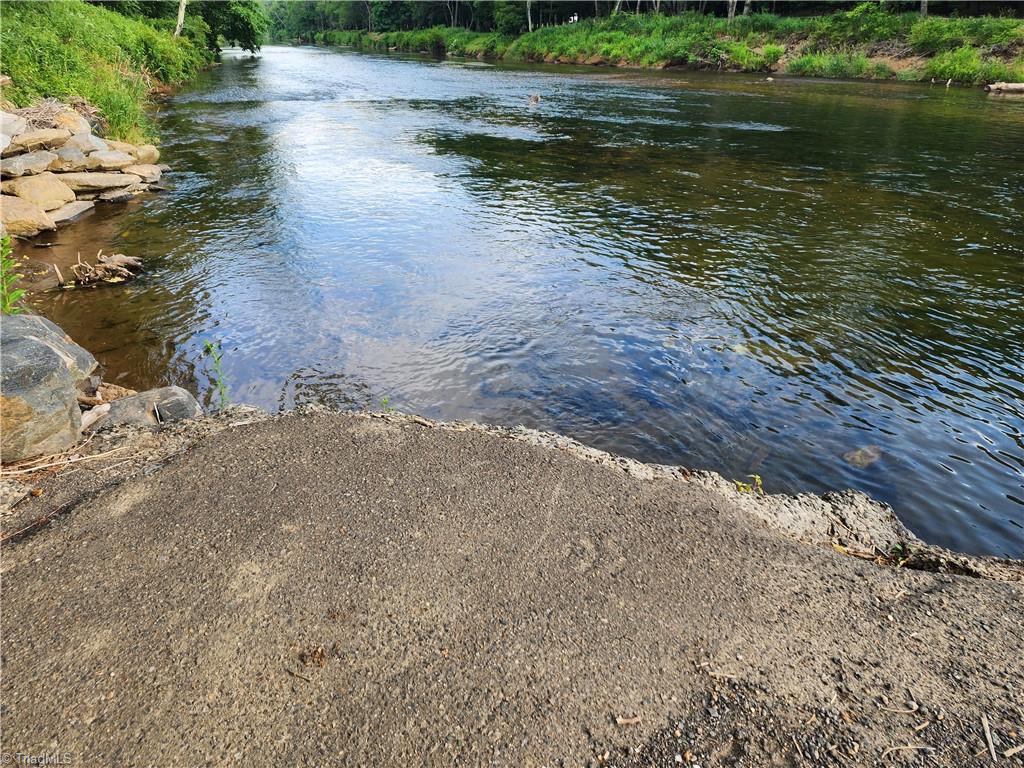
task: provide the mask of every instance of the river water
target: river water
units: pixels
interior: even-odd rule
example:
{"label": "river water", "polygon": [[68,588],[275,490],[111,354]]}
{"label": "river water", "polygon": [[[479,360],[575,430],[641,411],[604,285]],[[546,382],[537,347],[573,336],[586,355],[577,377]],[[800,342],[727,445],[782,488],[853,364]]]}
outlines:
{"label": "river water", "polygon": [[160,109],[159,129],[174,191],[124,207],[107,207],[52,237],[50,251],[26,250],[61,261],[102,247],[145,258],[148,273],[133,285],[46,295],[38,307],[98,356],[111,380],[138,388],[177,382],[211,401],[211,367],[202,345],[220,341],[230,398],[275,410],[313,402],[339,407],[393,407],[434,417],[526,425],[571,435],[590,445],[649,461],[713,469],[735,479],[758,473],[769,492],[857,488],[891,504],[909,527],[926,540],[975,553],[1024,557],[1024,101],[942,86],[833,82],[744,76],[541,67],[501,67],[308,48],[267,47],[257,59],[229,52],[223,64]]}

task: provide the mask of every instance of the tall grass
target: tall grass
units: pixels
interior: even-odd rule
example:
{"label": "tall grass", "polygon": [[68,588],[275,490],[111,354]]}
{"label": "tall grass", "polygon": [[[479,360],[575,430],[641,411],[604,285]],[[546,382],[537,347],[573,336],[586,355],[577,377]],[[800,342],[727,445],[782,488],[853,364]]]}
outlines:
{"label": "tall grass", "polygon": [[145,107],[150,90],[158,84],[173,84],[191,78],[210,63],[211,55],[201,41],[204,25],[199,17],[191,19],[187,33],[175,40],[169,28],[159,29],[146,21],[129,18],[118,13],[76,0],[56,2],[4,1],[0,20],[3,45],[0,54],[0,71],[12,77],[13,85],[5,89],[3,96],[22,107],[43,96],[65,97],[80,96],[99,108],[109,127],[108,136],[130,140],[142,140],[150,129]]}

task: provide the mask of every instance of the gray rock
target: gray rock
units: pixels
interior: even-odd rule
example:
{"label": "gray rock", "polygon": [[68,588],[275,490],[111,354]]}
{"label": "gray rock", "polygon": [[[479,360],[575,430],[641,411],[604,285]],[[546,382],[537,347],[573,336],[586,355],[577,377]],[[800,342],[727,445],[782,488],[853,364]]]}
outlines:
{"label": "gray rock", "polygon": [[72,109],[56,114],[54,121],[55,127],[68,129],[73,134],[91,133],[91,124],[81,115]]}
{"label": "gray rock", "polygon": [[81,418],[77,398],[80,385],[87,385],[98,364],[91,354],[75,343],[55,324],[37,315],[14,315],[5,317],[0,325],[0,344],[3,350],[3,365],[0,371],[0,422],[3,438],[0,442],[0,460],[10,462],[38,455],[63,451],[79,441]]}
{"label": "gray rock", "polygon": [[49,212],[50,217],[55,224],[61,224],[69,222],[77,218],[95,207],[95,203],[91,201],[78,200],[69,203],[56,210]]}
{"label": "gray rock", "polygon": [[24,132],[27,128],[28,123],[25,117],[8,112],[2,111],[0,114],[0,132],[9,137],[13,137]]}
{"label": "gray rock", "polygon": [[79,149],[75,147],[70,147],[66,145],[57,149],[55,153],[57,157],[50,165],[50,170],[64,172],[73,172],[86,170],[87,166],[87,159],[85,154]]}
{"label": "gray rock", "polygon": [[104,151],[110,148],[108,144],[104,140],[89,133],[82,133],[71,136],[62,146],[76,149],[85,154],[96,151]]}
{"label": "gray rock", "polygon": [[2,183],[2,190],[4,194],[13,194],[37,206],[45,211],[55,210],[75,200],[75,194],[56,174],[46,173],[9,180]]}
{"label": "gray rock", "polygon": [[154,164],[158,162],[160,155],[159,150],[153,145],[147,144],[138,146],[133,154],[137,161],[141,164]]}
{"label": "gray rock", "polygon": [[14,136],[8,148],[4,150],[4,154],[13,154],[41,149],[48,149],[64,145],[71,136],[71,132],[66,129],[38,129],[36,130],[29,130]]}
{"label": "gray rock", "polygon": [[140,183],[142,179],[136,175],[111,172],[83,172],[81,173],[66,173],[61,175],[61,180],[73,190],[77,192],[81,191],[88,192],[124,187]]}
{"label": "gray rock", "polygon": [[102,151],[95,151],[87,155],[87,168],[90,170],[119,170],[133,164],[135,161],[131,155],[115,150],[106,150]]}
{"label": "gray rock", "polygon": [[58,155],[52,152],[44,150],[39,150],[0,160],[0,175],[11,178],[27,175],[43,173],[57,160]]}
{"label": "gray rock", "polygon": [[11,138],[6,134],[0,133],[0,153],[7,149],[11,142]]}
{"label": "gray rock", "polygon": [[7,234],[15,236],[33,236],[44,230],[50,230],[55,229],[55,224],[50,216],[35,204],[16,196],[7,194],[0,196],[0,221],[2,221],[2,230]]}
{"label": "gray rock", "polygon": [[188,391],[176,386],[171,386],[146,391],[118,399],[110,403],[110,409],[94,421],[90,428],[97,429],[120,425],[143,426],[158,426],[165,423],[196,418],[202,415],[202,409],[199,403]]}
{"label": "gray rock", "polygon": [[124,172],[139,176],[145,183],[154,183],[160,180],[162,172],[157,165],[149,164],[134,164],[126,166],[122,169]]}

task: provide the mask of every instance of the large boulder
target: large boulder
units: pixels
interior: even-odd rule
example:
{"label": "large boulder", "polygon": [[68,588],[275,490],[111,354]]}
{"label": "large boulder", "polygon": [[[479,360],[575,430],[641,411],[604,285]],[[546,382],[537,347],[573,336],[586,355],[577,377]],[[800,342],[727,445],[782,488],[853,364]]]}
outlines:
{"label": "large boulder", "polygon": [[59,148],[55,151],[56,159],[50,164],[49,169],[53,171],[66,172],[72,172],[83,171],[87,169],[87,156],[78,148],[65,145]]}
{"label": "large boulder", "polygon": [[115,150],[106,150],[104,151],[94,151],[87,156],[86,166],[90,170],[120,170],[134,163],[135,162],[133,156],[123,152]]}
{"label": "large boulder", "polygon": [[91,201],[79,200],[68,203],[60,208],[49,212],[49,214],[54,223],[58,225],[72,221],[95,207],[95,203]]}
{"label": "large boulder", "polygon": [[162,172],[159,166],[152,164],[133,164],[122,168],[123,172],[139,176],[145,183],[154,183],[160,180]]}
{"label": "large boulder", "polygon": [[166,423],[188,419],[197,418],[202,415],[202,408],[194,396],[180,387],[171,386],[146,391],[118,399],[110,403],[109,409],[91,424],[90,429],[97,429],[120,425],[145,426],[159,426]]}
{"label": "large boulder", "polygon": [[78,402],[79,386],[86,383],[98,364],[88,352],[74,342],[55,324],[37,315],[15,315],[4,317],[0,327],[0,344],[3,350],[3,364],[0,371],[0,459],[6,463],[43,454],[60,452],[74,445],[80,438],[81,417]]}
{"label": "large boulder", "polygon": [[0,133],[7,135],[9,137],[17,136],[27,130],[28,122],[26,118],[16,114],[4,111],[0,111]]}
{"label": "large boulder", "polygon": [[131,174],[108,172],[78,172],[61,174],[62,181],[75,191],[89,192],[124,187],[140,183],[141,177]]}
{"label": "large boulder", "polygon": [[75,193],[55,175],[51,173],[44,173],[39,175],[23,177],[3,182],[2,189],[5,194],[11,194],[36,205],[45,211],[57,209],[75,200]]}
{"label": "large boulder", "polygon": [[55,223],[41,208],[17,196],[1,195],[0,200],[0,217],[2,217],[3,231],[8,234],[19,236],[33,236],[44,230],[50,230],[55,229]]}
{"label": "large boulder", "polygon": [[44,150],[35,151],[11,157],[7,157],[0,160],[0,173],[3,177],[12,178],[20,177],[24,175],[38,174],[47,171],[58,158],[57,154]]}
{"label": "large boulder", "polygon": [[12,137],[12,141],[8,148],[4,150],[4,154],[12,154],[40,149],[47,149],[63,146],[72,135],[69,130],[61,128],[45,129],[29,130]]}
{"label": "large boulder", "polygon": [[104,151],[111,148],[106,141],[89,133],[81,133],[72,136],[61,146],[76,149],[84,154],[88,154],[95,151]]}

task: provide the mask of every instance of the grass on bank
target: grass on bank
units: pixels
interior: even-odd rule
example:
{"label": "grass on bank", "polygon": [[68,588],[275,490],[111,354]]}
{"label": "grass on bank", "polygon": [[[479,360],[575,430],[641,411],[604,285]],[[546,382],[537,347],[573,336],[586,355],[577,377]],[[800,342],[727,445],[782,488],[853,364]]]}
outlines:
{"label": "grass on bank", "polygon": [[150,125],[145,108],[151,89],[161,84],[174,84],[189,79],[211,63],[212,55],[205,46],[205,23],[198,17],[189,18],[184,35],[172,38],[173,18],[168,25],[135,19],[79,0],[56,2],[15,2],[4,0],[0,20],[0,71],[12,78],[13,84],[4,89],[3,97],[18,106],[26,106],[44,95],[60,98],[80,97],[99,108],[108,125],[107,136],[136,142],[147,137]]}
{"label": "grass on bank", "polygon": [[[318,34],[318,42],[374,50],[392,50],[531,61],[622,64],[651,67],[682,65],[698,68],[749,71],[783,71],[799,75],[845,78],[951,79],[963,83],[981,83],[999,80],[1024,80],[1024,20],[1008,17],[947,18],[892,13],[873,3],[864,3],[851,10],[815,17],[796,17],[762,13],[738,17],[730,24],[726,19],[697,13],[670,16],[625,14],[539,29],[516,38],[445,27],[399,32],[334,31]],[[915,57],[923,60],[923,66],[899,66]]]}

